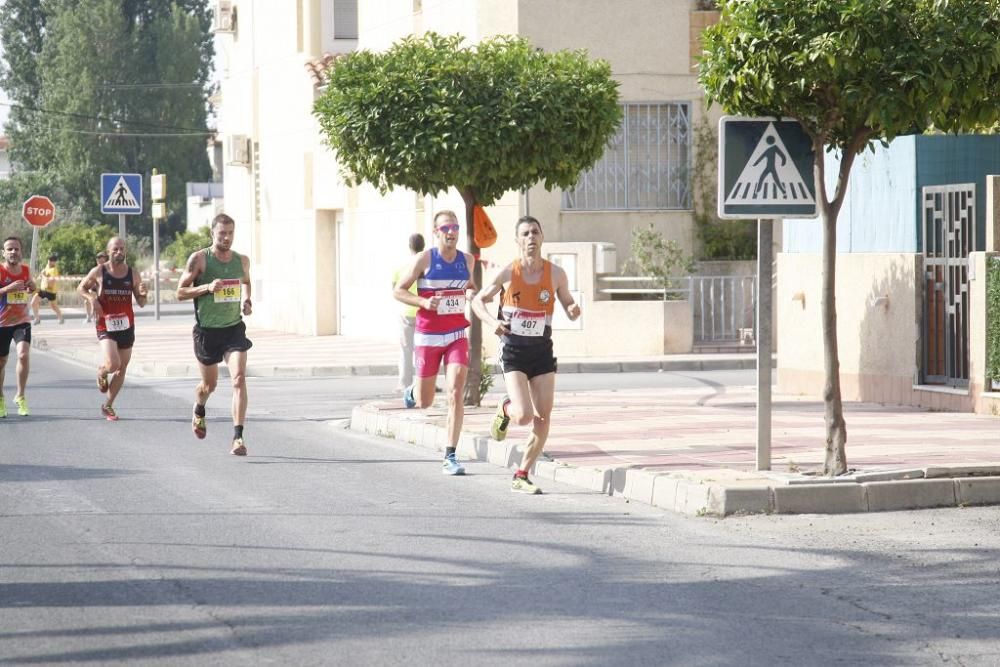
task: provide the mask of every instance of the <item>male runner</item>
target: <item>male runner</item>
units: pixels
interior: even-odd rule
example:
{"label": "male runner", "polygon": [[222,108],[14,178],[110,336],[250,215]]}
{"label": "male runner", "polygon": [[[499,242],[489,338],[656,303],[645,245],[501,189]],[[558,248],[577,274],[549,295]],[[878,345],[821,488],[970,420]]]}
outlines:
{"label": "male runner", "polygon": [[8,416],[3,392],[4,376],[10,349],[10,343],[14,342],[17,355],[16,374],[16,392],[14,400],[19,416],[28,416],[30,412],[25,395],[27,380],[29,372],[29,358],[31,335],[31,316],[29,310],[31,294],[36,291],[35,283],[31,280],[29,268],[22,263],[22,244],[18,237],[8,237],[3,244],[3,260],[0,264],[0,419]]}
{"label": "male runner", "polygon": [[[469,347],[465,329],[470,325],[465,315],[468,290],[476,290],[472,276],[474,257],[457,249],[460,227],[455,212],[444,210],[434,216],[436,246],[419,253],[409,269],[403,273],[394,290],[394,296],[400,302],[418,307],[415,326],[414,357],[417,380],[404,390],[404,404],[408,409],[418,405],[424,409],[432,404],[435,391],[435,381],[443,358],[446,368],[447,396],[448,403],[447,428],[448,444],[441,471],[448,475],[463,475],[466,469],[457,462],[456,451],[464,416],[464,389],[468,371]],[[416,296],[408,291],[415,281],[417,285]]]}
{"label": "male runner", "polygon": [[54,253],[48,256],[46,267],[42,270],[39,290],[35,293],[31,303],[34,316],[33,323],[37,325],[41,323],[40,316],[40,303],[44,298],[56,315],[59,324],[64,324],[64,317],[57,302],[58,280],[61,274],[58,264],[58,254]]}
{"label": "male runner", "polygon": [[117,236],[108,241],[107,250],[110,257],[108,262],[100,263],[89,272],[78,285],[77,291],[87,303],[94,316],[98,341],[104,355],[104,363],[98,368],[97,385],[100,392],[108,394],[107,401],[101,405],[101,412],[109,422],[119,420],[113,404],[123,385],[135,338],[135,322],[132,301],[133,295],[140,308],[147,304],[147,289],[136,271],[126,263],[125,241]]}
{"label": "male runner", "polygon": [[[492,438],[499,440],[505,439],[510,420],[519,425],[532,424],[531,434],[526,444],[520,466],[513,478],[511,491],[532,494],[541,493],[541,489],[529,480],[528,473],[540,455],[549,434],[557,365],[551,338],[551,326],[556,297],[571,320],[576,320],[582,312],[569,291],[567,277],[564,269],[541,258],[543,235],[540,222],[531,216],[524,216],[517,221],[515,231],[520,257],[498,273],[494,280],[474,297],[472,307],[477,316],[500,336],[502,343],[500,356],[508,395],[501,399],[491,429]],[[501,316],[498,320],[491,315],[486,305],[496,294],[501,293]]]}
{"label": "male runner", "polygon": [[196,388],[191,428],[198,439],[205,438],[207,431],[205,404],[216,388],[218,379],[218,364],[225,361],[228,367],[233,388],[231,411],[234,427],[231,454],[244,457],[247,453],[243,435],[248,399],[245,377],[248,351],[253,343],[245,336],[246,326],[241,317],[252,313],[249,259],[231,249],[235,226],[234,220],[226,214],[218,214],[211,223],[213,245],[193,253],[188,260],[177,289],[178,300],[195,300],[196,323],[193,330],[194,349],[202,379]]}

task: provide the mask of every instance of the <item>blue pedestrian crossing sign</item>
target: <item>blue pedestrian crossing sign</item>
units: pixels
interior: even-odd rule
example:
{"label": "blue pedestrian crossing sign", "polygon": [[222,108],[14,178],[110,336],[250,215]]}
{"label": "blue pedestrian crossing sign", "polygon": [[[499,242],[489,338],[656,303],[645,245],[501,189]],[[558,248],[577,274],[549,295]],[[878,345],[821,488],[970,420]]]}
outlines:
{"label": "blue pedestrian crossing sign", "polygon": [[727,219],[803,217],[815,217],[817,213],[816,184],[814,174],[814,152],[811,140],[797,120],[770,118],[754,118],[725,116],[720,119],[718,213],[720,218]]}
{"label": "blue pedestrian crossing sign", "polygon": [[133,215],[142,213],[142,174],[114,173],[102,173],[101,178],[101,212],[107,214],[128,214]]}

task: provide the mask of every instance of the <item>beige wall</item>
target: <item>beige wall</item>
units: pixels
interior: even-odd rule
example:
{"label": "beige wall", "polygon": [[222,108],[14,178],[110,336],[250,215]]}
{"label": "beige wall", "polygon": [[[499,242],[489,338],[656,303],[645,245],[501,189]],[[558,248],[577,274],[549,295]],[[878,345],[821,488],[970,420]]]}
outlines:
{"label": "beige wall", "polygon": [[[366,185],[347,189],[339,175],[335,156],[324,146],[311,110],[317,93],[304,66],[331,43],[319,22],[328,15],[332,0],[302,0],[303,14],[288,10],[295,3],[237,0],[238,34],[218,36],[222,81],[220,128],[223,135],[246,135],[259,144],[260,217],[255,219],[254,171],[248,167],[225,165],[226,209],[238,222],[236,248],[251,257],[255,294],[254,324],[308,334],[334,333],[394,336],[397,307],[387,289],[393,269],[407,260],[406,237],[416,230],[431,241],[431,215],[443,207],[463,211],[461,200],[453,190],[436,197],[421,197],[411,192],[395,192],[383,197]],[[426,30],[465,34],[472,43],[488,35],[518,32],[545,49],[587,48],[592,55],[610,59],[625,102],[691,101],[697,118],[700,95],[688,61],[688,0],[631,0],[616,4],[585,0],[424,0],[422,12],[412,12],[412,0],[364,0],[359,3],[359,48],[381,50],[405,35]],[[526,197],[513,191],[487,210],[501,235],[496,245],[482,252],[488,274],[516,256],[512,225],[528,208],[543,221],[547,240],[613,241],[618,246],[619,266],[628,256],[632,228],[651,223],[690,250],[694,237],[689,211],[562,213],[560,193],[537,187]]]}

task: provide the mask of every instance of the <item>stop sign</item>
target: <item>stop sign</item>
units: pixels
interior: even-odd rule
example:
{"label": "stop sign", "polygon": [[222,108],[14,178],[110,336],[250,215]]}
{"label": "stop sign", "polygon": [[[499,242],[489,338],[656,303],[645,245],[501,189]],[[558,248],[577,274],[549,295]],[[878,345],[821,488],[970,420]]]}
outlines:
{"label": "stop sign", "polygon": [[39,227],[43,227],[49,224],[54,219],[55,209],[53,202],[47,197],[42,195],[33,195],[24,202],[22,209],[22,216],[25,221],[34,226]]}

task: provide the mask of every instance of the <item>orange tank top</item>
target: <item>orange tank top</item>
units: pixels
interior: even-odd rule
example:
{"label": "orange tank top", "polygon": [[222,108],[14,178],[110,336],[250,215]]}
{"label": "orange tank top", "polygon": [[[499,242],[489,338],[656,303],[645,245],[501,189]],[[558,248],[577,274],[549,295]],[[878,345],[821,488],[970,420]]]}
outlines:
{"label": "orange tank top", "polygon": [[503,337],[504,343],[519,345],[530,344],[551,338],[551,326],[555,303],[555,291],[552,278],[552,265],[548,260],[542,260],[542,271],[540,279],[534,283],[529,283],[524,279],[521,262],[517,260],[511,266],[511,280],[501,299],[501,311],[503,320],[509,323],[512,335]]}

